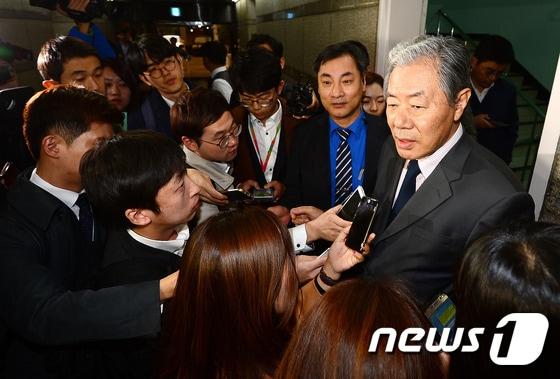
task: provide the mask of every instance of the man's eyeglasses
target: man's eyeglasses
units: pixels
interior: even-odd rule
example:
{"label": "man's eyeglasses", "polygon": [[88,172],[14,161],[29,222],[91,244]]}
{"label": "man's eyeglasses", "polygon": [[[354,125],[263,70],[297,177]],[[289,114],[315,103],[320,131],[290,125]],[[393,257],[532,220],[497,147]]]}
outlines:
{"label": "man's eyeglasses", "polygon": [[230,133],[226,134],[216,142],[213,142],[205,140],[200,139],[201,142],[205,142],[214,145],[219,146],[220,149],[225,150],[230,142],[232,138],[236,138],[240,135],[241,131],[241,127],[235,123],[232,127],[232,128]]}
{"label": "man's eyeglasses", "polygon": [[148,71],[144,72],[144,74],[154,79],[157,79],[162,77],[163,73],[163,69],[168,72],[173,71],[176,67],[177,61],[176,57],[170,57],[172,58],[167,58],[162,62],[156,66],[152,67]]}
{"label": "man's eyeglasses", "polygon": [[270,106],[274,104],[275,100],[276,100],[274,94],[272,97],[266,98],[250,98],[246,96],[242,95],[240,95],[240,101],[242,106],[247,108],[252,106],[255,102],[259,107],[264,108],[270,107]]}

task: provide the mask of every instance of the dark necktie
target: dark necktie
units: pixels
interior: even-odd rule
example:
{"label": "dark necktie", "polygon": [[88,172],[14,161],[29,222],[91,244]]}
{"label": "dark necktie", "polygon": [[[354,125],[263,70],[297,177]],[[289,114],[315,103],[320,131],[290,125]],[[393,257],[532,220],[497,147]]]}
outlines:
{"label": "dark necktie", "polygon": [[389,219],[389,223],[392,221],[416,191],[416,178],[420,172],[419,166],[417,160],[410,160],[408,166],[406,174],[402,184],[397,198],[391,211]]}
{"label": "dark necktie", "polygon": [[341,139],[341,141],[337,149],[336,156],[335,181],[335,205],[342,203],[351,191],[352,189],[352,164],[349,144],[347,140],[351,131],[338,128],[337,132]]}
{"label": "dark necktie", "polygon": [[84,192],[79,195],[76,204],[79,208],[79,223],[87,241],[93,241],[93,227],[94,221],[90,203],[85,192]]}

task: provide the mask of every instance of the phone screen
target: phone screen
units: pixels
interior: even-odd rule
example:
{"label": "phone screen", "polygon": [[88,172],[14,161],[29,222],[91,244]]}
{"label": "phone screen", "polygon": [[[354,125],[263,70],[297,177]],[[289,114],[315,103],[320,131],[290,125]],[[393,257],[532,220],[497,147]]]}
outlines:
{"label": "phone screen", "polygon": [[352,225],[345,242],[346,246],[354,250],[359,251],[363,248],[369,234],[377,210],[378,204],[378,200],[368,197],[361,198],[361,200],[352,222]]}
{"label": "phone screen", "polygon": [[436,298],[428,308],[425,313],[428,319],[429,319],[433,326],[437,328],[440,336],[444,328],[454,328],[455,324],[456,309],[455,305],[451,299],[445,294],[439,294]]}
{"label": "phone screen", "polygon": [[348,221],[352,221],[359,205],[361,200],[365,195],[363,188],[359,185],[346,200],[342,203],[342,207],[336,214],[343,219]]}

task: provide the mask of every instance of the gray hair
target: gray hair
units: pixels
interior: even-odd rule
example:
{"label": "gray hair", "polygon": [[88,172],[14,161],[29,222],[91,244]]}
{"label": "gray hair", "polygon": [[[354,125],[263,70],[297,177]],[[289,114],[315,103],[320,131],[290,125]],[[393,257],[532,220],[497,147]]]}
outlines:
{"label": "gray hair", "polygon": [[455,104],[456,97],[461,90],[470,87],[470,71],[469,54],[466,48],[460,41],[453,37],[447,36],[429,36],[423,35],[415,38],[409,41],[403,41],[398,44],[390,51],[388,60],[389,66],[386,83],[395,67],[408,65],[420,59],[424,58],[433,61],[435,67],[439,76],[439,84],[446,96],[450,105]]}

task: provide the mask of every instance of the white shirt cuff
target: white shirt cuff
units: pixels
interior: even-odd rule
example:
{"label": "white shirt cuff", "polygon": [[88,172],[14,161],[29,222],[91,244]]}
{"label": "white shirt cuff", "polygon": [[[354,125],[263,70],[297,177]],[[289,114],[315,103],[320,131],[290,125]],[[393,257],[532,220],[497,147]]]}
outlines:
{"label": "white shirt cuff", "polygon": [[312,246],[307,245],[307,234],[305,224],[302,224],[288,229],[291,237],[294,248],[296,254],[301,253],[307,252],[313,250]]}

